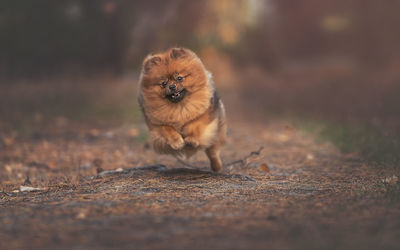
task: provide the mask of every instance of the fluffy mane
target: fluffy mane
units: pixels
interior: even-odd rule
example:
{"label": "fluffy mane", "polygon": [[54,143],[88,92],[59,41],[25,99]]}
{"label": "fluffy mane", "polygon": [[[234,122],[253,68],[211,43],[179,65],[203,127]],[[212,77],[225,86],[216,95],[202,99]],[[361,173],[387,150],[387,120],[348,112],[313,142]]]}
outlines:
{"label": "fluffy mane", "polygon": [[[164,53],[148,56],[143,63],[143,69],[140,77],[139,88],[139,93],[142,93],[139,97],[142,107],[146,112],[146,117],[152,124],[169,125],[178,128],[191,121],[194,120],[210,108],[210,100],[213,96],[214,88],[211,76],[205,69],[201,61],[193,52],[183,49],[178,51],[173,49]],[[174,103],[165,98],[162,93],[159,84],[160,78],[179,73],[184,72],[188,76],[182,84],[187,90],[187,94],[183,100],[177,103]]]}

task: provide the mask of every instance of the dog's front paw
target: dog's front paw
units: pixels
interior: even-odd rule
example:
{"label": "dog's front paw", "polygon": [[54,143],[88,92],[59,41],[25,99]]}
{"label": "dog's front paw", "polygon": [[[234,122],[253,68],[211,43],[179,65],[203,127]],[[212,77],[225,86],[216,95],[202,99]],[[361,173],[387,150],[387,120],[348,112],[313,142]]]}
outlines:
{"label": "dog's front paw", "polygon": [[183,148],[185,144],[185,143],[182,137],[180,136],[174,136],[174,137],[169,139],[168,142],[168,143],[174,150],[178,150]]}
{"label": "dog's front paw", "polygon": [[200,142],[196,138],[189,136],[190,137],[185,137],[184,141],[188,144],[194,147],[198,147],[200,144]]}

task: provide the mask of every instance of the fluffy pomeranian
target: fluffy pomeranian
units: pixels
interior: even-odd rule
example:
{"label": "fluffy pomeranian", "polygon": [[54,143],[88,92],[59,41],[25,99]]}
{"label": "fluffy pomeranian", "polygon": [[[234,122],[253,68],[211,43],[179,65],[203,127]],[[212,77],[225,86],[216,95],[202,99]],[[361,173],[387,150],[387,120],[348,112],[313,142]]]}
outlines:
{"label": "fluffy pomeranian", "polygon": [[142,109],[150,133],[151,143],[155,151],[163,154],[184,155],[189,157],[199,150],[205,150],[208,157],[213,171],[218,172],[222,171],[222,162],[220,158],[220,149],[224,145],[226,137],[226,123],[224,106],[217,93],[211,76],[195,53],[188,49],[182,48],[171,48],[165,52],[157,54],[150,54],[144,59],[139,82],[139,103]]}

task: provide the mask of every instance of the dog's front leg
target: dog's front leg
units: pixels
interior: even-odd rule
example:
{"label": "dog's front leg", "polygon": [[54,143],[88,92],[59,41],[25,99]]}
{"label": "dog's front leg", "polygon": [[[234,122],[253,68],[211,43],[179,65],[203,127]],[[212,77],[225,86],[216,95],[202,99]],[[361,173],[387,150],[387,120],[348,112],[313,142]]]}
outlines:
{"label": "dog's front leg", "polygon": [[174,150],[178,150],[182,149],[185,144],[185,143],[182,137],[173,127],[167,126],[153,126],[150,130],[151,139],[155,150],[156,151],[160,153],[169,153],[167,152],[171,150],[171,148]]}

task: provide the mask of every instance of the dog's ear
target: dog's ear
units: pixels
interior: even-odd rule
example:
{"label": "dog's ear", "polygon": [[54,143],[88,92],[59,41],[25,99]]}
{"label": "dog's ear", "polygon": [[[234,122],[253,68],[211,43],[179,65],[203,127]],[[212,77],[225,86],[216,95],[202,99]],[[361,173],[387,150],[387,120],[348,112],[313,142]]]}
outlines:
{"label": "dog's ear", "polygon": [[146,73],[150,72],[151,68],[160,64],[161,62],[161,58],[159,56],[153,55],[149,55],[144,59],[143,64],[143,69],[144,73]]}
{"label": "dog's ear", "polygon": [[172,59],[176,59],[186,57],[192,54],[193,54],[190,50],[183,48],[172,48],[170,51],[170,58]]}

